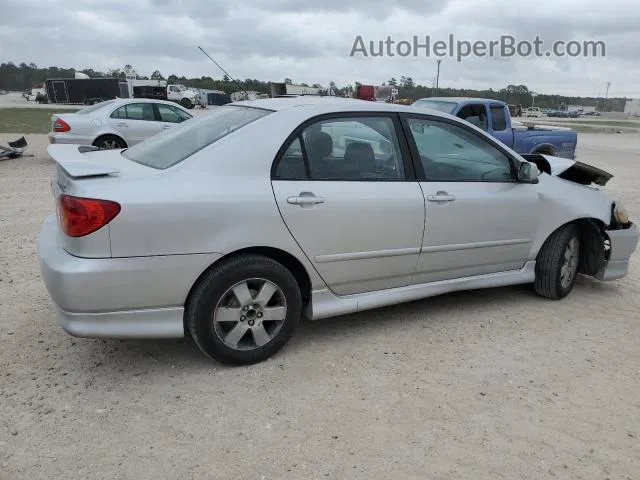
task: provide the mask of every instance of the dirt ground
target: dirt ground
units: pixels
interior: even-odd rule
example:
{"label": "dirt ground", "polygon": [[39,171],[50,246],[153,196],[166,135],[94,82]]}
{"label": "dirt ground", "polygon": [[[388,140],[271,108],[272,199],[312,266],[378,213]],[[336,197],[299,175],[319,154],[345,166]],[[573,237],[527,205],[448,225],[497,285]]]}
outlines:
{"label": "dirt ground", "polygon": [[[54,167],[45,152],[46,135],[26,136],[35,158],[0,161],[0,480],[73,479],[443,479],[600,479],[640,479],[640,256],[636,254],[628,277],[607,284],[580,278],[572,295],[559,303],[538,298],[522,287],[465,292],[303,325],[286,348],[270,361],[252,367],[232,368],[210,362],[188,341],[103,341],[72,338],[58,327],[50,301],[40,277],[36,253],[37,236],[42,219],[54,209],[48,183]],[[633,217],[640,218],[640,136],[632,135],[580,134],[578,158],[612,172],[616,176],[607,187],[618,192]],[[13,135],[0,135],[0,143],[17,138]]]}

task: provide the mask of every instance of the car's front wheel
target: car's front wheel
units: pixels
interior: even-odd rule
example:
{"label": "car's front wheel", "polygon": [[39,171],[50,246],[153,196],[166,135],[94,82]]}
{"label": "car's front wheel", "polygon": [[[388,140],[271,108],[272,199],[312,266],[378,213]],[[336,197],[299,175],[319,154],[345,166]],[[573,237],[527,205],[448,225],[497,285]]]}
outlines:
{"label": "car's front wheel", "polygon": [[252,254],[233,257],[216,265],[200,280],[190,298],[186,319],[187,327],[197,346],[208,356],[223,363],[239,365],[258,363],[272,356],[288,342],[300,320],[302,312],[302,302],[300,290],[295,278],[289,270],[279,263],[265,256]]}
{"label": "car's front wheel", "polygon": [[550,299],[560,299],[566,297],[572,290],[578,273],[581,251],[581,243],[580,230],[576,224],[568,224],[554,232],[545,242],[537,258],[535,269],[535,280],[534,287],[537,294]]}

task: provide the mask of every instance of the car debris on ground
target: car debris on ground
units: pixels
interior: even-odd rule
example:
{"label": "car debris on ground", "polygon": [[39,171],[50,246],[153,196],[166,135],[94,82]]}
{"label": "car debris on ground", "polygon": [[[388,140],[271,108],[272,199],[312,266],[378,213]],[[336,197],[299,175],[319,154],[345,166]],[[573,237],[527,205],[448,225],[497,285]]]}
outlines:
{"label": "car debris on ground", "polygon": [[8,146],[0,144],[0,160],[9,158],[10,159],[16,158],[24,156],[28,156],[33,157],[33,155],[25,155],[27,144],[25,137],[24,136],[19,139],[12,142],[8,142]]}

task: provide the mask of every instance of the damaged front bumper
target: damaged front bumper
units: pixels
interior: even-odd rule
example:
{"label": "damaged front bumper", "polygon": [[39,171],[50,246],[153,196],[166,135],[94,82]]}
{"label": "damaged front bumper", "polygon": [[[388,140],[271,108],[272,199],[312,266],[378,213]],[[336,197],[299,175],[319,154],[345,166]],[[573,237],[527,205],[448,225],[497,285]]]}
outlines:
{"label": "damaged front bumper", "polygon": [[639,241],[639,231],[637,225],[633,224],[628,228],[624,229],[606,230],[609,242],[608,258],[605,267],[600,270],[595,276],[598,280],[607,281],[618,279],[627,276],[630,258],[635,251]]}

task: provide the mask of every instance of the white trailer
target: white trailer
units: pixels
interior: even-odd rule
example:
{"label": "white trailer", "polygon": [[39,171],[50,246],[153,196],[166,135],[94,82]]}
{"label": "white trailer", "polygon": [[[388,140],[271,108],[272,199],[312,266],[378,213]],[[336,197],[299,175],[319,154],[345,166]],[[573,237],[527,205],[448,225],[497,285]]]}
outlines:
{"label": "white trailer", "polygon": [[624,113],[629,114],[636,115],[640,114],[640,99],[628,99],[625,104]]}

